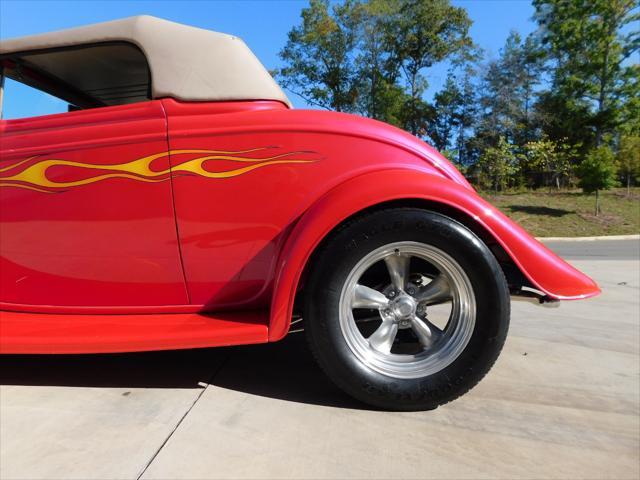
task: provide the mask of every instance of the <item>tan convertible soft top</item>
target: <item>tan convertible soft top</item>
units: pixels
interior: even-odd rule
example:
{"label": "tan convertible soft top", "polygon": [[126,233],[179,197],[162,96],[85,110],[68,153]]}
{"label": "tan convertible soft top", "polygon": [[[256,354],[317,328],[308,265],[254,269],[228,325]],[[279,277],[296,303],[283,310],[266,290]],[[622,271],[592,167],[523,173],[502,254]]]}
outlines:
{"label": "tan convertible soft top", "polygon": [[112,42],[127,42],[138,46],[146,56],[151,74],[151,98],[170,97],[187,101],[258,100],[278,100],[290,105],[289,100],[261,63],[241,39],[233,36],[180,24],[149,16],[137,16],[124,19],[48,33],[0,41],[0,55]]}

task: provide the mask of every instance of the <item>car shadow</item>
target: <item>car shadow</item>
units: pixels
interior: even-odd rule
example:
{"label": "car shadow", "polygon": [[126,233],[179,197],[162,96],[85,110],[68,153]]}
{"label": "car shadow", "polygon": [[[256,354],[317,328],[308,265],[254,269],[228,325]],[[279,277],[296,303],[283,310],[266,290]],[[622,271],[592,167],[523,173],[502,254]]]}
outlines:
{"label": "car shadow", "polygon": [[562,209],[552,208],[544,206],[520,205],[513,205],[508,207],[509,211],[513,213],[524,213],[534,215],[539,215],[555,217],[561,217],[569,214],[576,213],[573,211]]}
{"label": "car shadow", "polygon": [[371,409],[366,405],[351,398],[332,384],[318,367],[308,349],[303,333],[292,333],[280,342],[270,344],[191,350],[116,354],[72,355],[3,355],[0,366],[0,385],[57,386],[111,388],[142,388],[203,389],[207,384],[248,394],[301,403],[352,409]]}
{"label": "car shadow", "polygon": [[229,360],[211,382],[214,386],[256,395],[301,403],[355,409],[371,409],[371,407],[355,400],[337,388],[325,375],[315,361],[307,345],[304,333],[294,333],[277,343],[233,348]]}

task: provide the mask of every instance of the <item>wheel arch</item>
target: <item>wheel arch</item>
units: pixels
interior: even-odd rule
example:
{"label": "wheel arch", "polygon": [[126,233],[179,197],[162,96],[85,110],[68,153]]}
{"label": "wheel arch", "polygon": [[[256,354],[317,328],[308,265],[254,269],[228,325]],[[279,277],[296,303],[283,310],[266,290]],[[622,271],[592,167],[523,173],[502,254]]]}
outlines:
{"label": "wheel arch", "polygon": [[270,312],[269,341],[280,340],[288,331],[297,295],[308,271],[313,266],[314,256],[337,229],[356,217],[377,210],[396,207],[416,207],[442,214],[462,224],[474,233],[489,247],[501,266],[510,285],[532,287],[555,299],[573,299],[584,298],[598,294],[600,289],[590,278],[573,268],[536,240],[520,227],[472,191],[437,175],[413,168],[400,168],[370,172],[350,179],[339,185],[319,199],[301,216],[293,227],[283,248],[277,266]]}
{"label": "wheel arch", "polygon": [[317,256],[327,242],[345,225],[350,223],[358,218],[381,210],[401,208],[413,208],[440,214],[458,222],[471,231],[489,248],[500,265],[510,285],[533,287],[530,281],[525,277],[520,269],[513,261],[509,255],[491,233],[483,226],[473,219],[471,215],[464,211],[439,201],[413,197],[407,197],[382,202],[372,205],[354,213],[337,224],[316,246],[303,267],[296,290],[298,291],[303,288],[310,269],[313,268]]}

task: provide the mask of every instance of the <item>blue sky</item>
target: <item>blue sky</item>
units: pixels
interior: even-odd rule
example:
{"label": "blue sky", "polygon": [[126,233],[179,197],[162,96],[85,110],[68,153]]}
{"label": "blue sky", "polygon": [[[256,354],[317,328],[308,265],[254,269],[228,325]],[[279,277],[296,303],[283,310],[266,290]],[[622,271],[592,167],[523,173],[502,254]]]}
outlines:
{"label": "blue sky", "polygon": [[[170,0],[142,1],[98,1],[82,0],[68,1],[42,0],[38,1],[18,0],[0,0],[0,39],[49,31],[141,14],[148,14],[195,26],[237,35],[244,40],[268,69],[276,68],[281,64],[277,54],[286,42],[287,34],[291,27],[299,23],[301,9],[307,5],[307,0],[222,0],[176,1]],[[473,22],[471,33],[473,40],[491,56],[497,55],[512,28],[524,36],[535,29],[535,25],[531,20],[533,9],[529,0],[453,0],[454,4],[466,8]],[[34,105],[27,105],[26,100],[17,104],[6,98],[5,119],[36,114]],[[432,96],[441,86],[446,76],[447,65],[437,65],[426,73],[430,86],[426,97]],[[306,107],[305,102],[293,94],[289,94],[294,106],[300,108]]]}

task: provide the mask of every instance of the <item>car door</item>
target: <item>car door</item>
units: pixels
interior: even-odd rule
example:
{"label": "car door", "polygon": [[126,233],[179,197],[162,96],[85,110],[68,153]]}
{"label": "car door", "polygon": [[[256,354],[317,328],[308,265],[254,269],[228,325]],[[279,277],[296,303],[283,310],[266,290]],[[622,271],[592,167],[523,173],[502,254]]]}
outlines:
{"label": "car door", "polygon": [[302,135],[288,135],[258,128],[269,124],[271,112],[287,111],[287,107],[276,101],[188,103],[167,99],[162,101],[167,113],[176,214],[185,274],[192,304],[207,310],[237,308],[250,309],[268,306],[276,259],[289,228],[309,190],[317,187],[312,180],[313,166],[321,155],[306,148],[309,139]]}
{"label": "car door", "polygon": [[[3,309],[18,308],[51,309],[83,307],[143,307],[136,311],[156,310],[158,306],[188,304],[177,240],[167,153],[166,118],[160,101],[147,101],[139,103],[92,109],[31,118],[0,121],[0,299]],[[5,92],[6,103],[11,92]]]}

